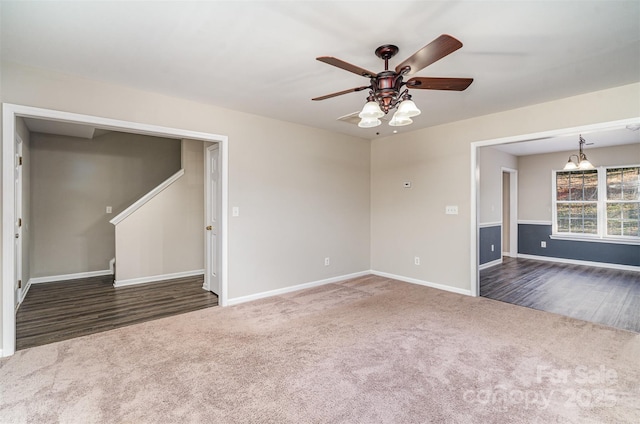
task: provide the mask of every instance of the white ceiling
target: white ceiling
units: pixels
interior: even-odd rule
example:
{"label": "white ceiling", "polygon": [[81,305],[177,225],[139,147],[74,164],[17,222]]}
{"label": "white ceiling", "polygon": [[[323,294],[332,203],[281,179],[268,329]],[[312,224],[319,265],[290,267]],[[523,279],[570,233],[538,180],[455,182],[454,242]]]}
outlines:
{"label": "white ceiling", "polygon": [[586,152],[590,149],[609,147],[618,145],[637,144],[640,152],[640,122],[635,125],[629,125],[629,128],[623,126],[596,131],[578,131],[574,134],[570,134],[559,136],[524,141],[492,146],[494,148],[516,156],[522,156],[547,153],[572,151],[576,153],[579,147],[579,137],[582,136],[586,143],[584,148]]}
{"label": "white ceiling", "polygon": [[412,89],[413,99],[423,112],[411,126],[396,128],[402,132],[640,81],[640,1],[623,1],[249,1],[167,2],[19,2],[1,0],[1,59],[125,85],[365,138],[390,135],[393,128],[386,125],[365,130],[335,119],[361,109],[367,92],[353,93],[315,103],[310,98],[368,84],[367,79],[314,60],[318,56],[332,56],[373,71],[383,70],[383,63],[373,52],[381,44],[397,44],[401,51],[390,63],[394,66],[444,32],[462,40],[464,47],[421,71],[416,76],[474,77],[474,82],[464,93]]}

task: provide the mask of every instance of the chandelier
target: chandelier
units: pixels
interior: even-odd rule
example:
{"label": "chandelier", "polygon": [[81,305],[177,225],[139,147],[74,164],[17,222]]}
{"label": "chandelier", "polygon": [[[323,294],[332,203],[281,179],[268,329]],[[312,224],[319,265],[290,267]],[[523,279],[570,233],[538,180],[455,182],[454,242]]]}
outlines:
{"label": "chandelier", "polygon": [[[563,169],[563,170],[567,171],[578,170],[589,170],[594,169],[594,165],[589,161],[583,151],[583,147],[586,143],[583,137],[580,134],[579,139],[579,155],[570,155],[568,160]],[[576,157],[576,161],[572,160]]]}

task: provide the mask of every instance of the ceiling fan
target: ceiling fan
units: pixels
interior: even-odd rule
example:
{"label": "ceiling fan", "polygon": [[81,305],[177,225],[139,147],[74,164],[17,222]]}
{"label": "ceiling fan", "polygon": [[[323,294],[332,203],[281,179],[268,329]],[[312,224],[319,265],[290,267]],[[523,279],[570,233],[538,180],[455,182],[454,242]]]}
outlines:
{"label": "ceiling fan", "polygon": [[449,35],[443,34],[402,62],[393,70],[389,70],[389,60],[398,53],[399,49],[396,45],[382,45],[375,50],[375,54],[385,62],[385,70],[379,73],[373,72],[330,56],[316,57],[317,60],[365,77],[370,79],[370,85],[358,87],[314,98],[312,100],[317,101],[327,99],[345,94],[369,89],[369,95],[362,112],[358,115],[361,119],[359,126],[364,128],[377,126],[381,124],[380,118],[396,107],[398,108],[388,125],[399,126],[407,125],[412,123],[411,117],[419,115],[420,111],[411,99],[408,89],[421,89],[463,91],[473,82],[473,78],[414,77],[403,82],[403,77],[413,74],[461,48],[463,44],[455,38]]}

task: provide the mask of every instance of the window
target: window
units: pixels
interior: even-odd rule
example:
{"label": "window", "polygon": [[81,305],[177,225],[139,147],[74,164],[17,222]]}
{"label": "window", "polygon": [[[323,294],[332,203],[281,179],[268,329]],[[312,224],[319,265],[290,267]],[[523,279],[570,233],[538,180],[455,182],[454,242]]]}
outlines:
{"label": "window", "polygon": [[555,195],[553,205],[554,221],[553,234],[561,236],[574,236],[586,238],[604,238],[635,241],[640,240],[640,166],[605,167],[592,170],[564,171],[554,171],[554,188]]}
{"label": "window", "polygon": [[607,188],[606,197],[606,209],[607,235],[640,237],[640,167],[633,167],[629,168],[610,168],[606,170],[606,184]]}
{"label": "window", "polygon": [[556,199],[557,221],[557,232],[562,233],[585,234],[598,234],[598,221],[597,217],[598,195],[598,175],[596,170],[572,172],[569,171],[556,173]]}

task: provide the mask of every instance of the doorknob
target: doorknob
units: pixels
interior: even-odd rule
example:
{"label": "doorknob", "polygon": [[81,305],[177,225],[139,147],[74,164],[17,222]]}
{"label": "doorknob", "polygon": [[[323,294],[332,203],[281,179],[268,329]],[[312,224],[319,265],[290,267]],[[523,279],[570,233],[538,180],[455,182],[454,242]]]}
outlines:
{"label": "doorknob", "polygon": [[210,225],[206,227],[206,231],[207,230],[211,231],[213,229],[211,225]]}

